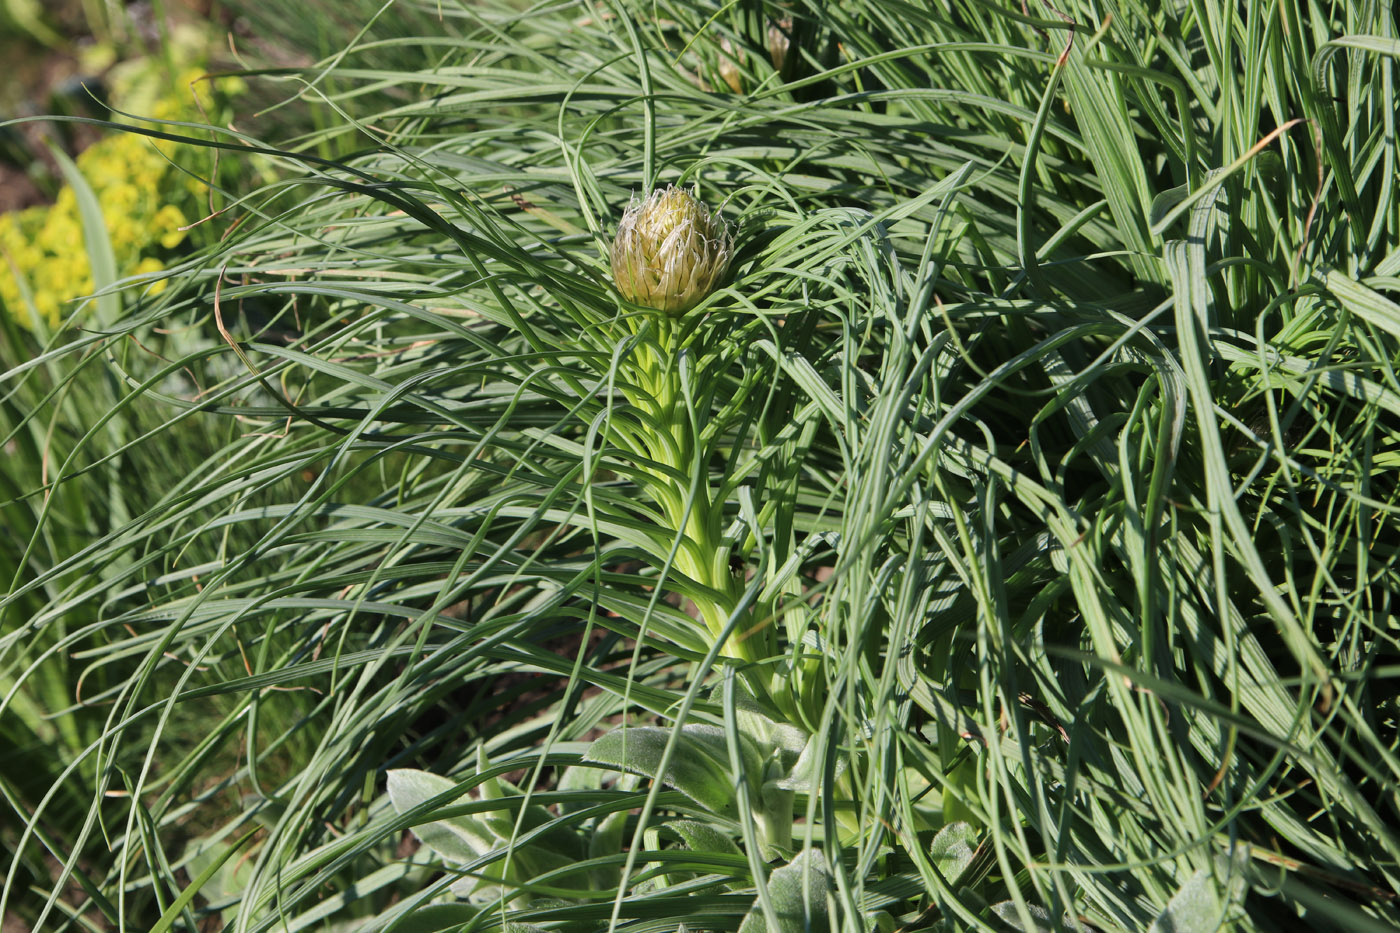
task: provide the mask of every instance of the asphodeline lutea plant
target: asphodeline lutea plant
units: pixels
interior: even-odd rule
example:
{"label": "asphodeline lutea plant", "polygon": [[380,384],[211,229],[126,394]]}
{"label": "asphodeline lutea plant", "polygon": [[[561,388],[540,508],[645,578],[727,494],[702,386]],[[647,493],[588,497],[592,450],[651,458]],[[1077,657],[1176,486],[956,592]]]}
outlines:
{"label": "asphodeline lutea plant", "polygon": [[[623,361],[622,393],[641,417],[630,429],[617,428],[613,441],[631,459],[643,490],[660,509],[677,544],[672,567],[701,587],[690,595],[712,640],[721,638],[740,602],[744,583],[729,568],[729,550],[724,541],[724,495],[711,487],[706,466],[714,439],[702,427],[708,413],[694,408],[708,406],[715,375],[706,371],[702,326],[687,315],[718,289],[727,275],[735,247],[729,224],[699,199],[697,191],[668,185],[631,202],[622,217],[609,253],[616,288],[627,301],[659,313],[628,316],[622,326],[633,345]],[[725,641],[722,655],[752,665],[772,658],[776,648],[771,624],[744,620]],[[745,677],[756,696],[771,693],[758,670],[750,670]]]}
{"label": "asphodeline lutea plant", "polygon": [[697,198],[694,187],[690,192],[670,184],[665,188],[653,190],[640,202],[634,199],[621,219],[611,250],[611,268],[618,291],[632,303],[674,315],[685,314],[710,295],[726,276],[734,249],[728,224]]}
{"label": "asphodeline lutea plant", "polygon": [[[616,383],[627,404],[615,406],[604,426],[610,454],[655,509],[658,529],[648,536],[655,570],[665,569],[667,589],[692,601],[707,641],[739,674],[728,695],[737,727],[736,745],[743,764],[736,780],[723,731],[710,723],[678,721],[664,726],[626,724],[592,741],[584,756],[587,766],[567,771],[559,786],[602,788],[599,765],[625,773],[612,786],[626,793],[637,788],[636,774],[667,784],[693,801],[692,818],[668,823],[694,853],[731,856],[738,850],[725,833],[745,811],[760,858],[794,860],[773,872],[770,885],[829,885],[829,874],[820,854],[797,856],[792,847],[795,794],[810,791],[811,732],[799,726],[799,690],[782,672],[775,629],[768,612],[744,602],[746,578],[729,567],[733,542],[726,538],[726,482],[710,470],[725,430],[721,391],[729,389],[731,410],[750,386],[727,380],[726,361],[732,358],[726,314],[704,317],[695,309],[723,284],[733,255],[733,236],[727,224],[692,192],[668,185],[630,203],[609,250],[614,281],[628,312],[600,321],[600,328],[618,349]],[[635,817],[621,810],[586,827],[519,844],[518,835],[559,821],[542,806],[514,807],[527,794],[490,774],[488,758],[479,754],[476,783],[479,801],[500,800],[499,817],[445,820],[412,828],[416,836],[451,864],[471,867],[452,887],[453,893],[481,904],[531,903],[536,886],[554,896],[587,900],[625,884],[620,868],[603,858],[624,848]],[[388,795],[401,816],[461,785],[455,780],[408,768],[389,772]],[[562,874],[591,855],[597,866]],[[743,929],[764,925],[756,907]],[[706,812],[720,820],[721,830],[703,824]],[[506,854],[483,869],[483,859]],[[722,298],[708,307],[723,312]]]}
{"label": "asphodeline lutea plant", "polygon": [[[771,607],[758,598],[744,600],[751,581],[729,565],[734,546],[726,505],[733,486],[711,470],[721,447],[733,441],[724,435],[725,412],[737,411],[752,384],[727,380],[731,330],[722,299],[707,302],[725,282],[735,248],[730,226],[690,191],[671,185],[630,202],[609,251],[614,282],[624,300],[649,311],[622,315],[611,325],[626,346],[619,359],[619,387],[629,406],[610,419],[609,439],[616,454],[627,461],[643,495],[655,503],[664,527],[654,559],[672,575],[671,589],[690,598],[711,647],[737,669],[744,775],[757,844],[764,858],[790,857],[794,793],[803,786],[809,732],[796,724],[815,720],[812,709],[804,709],[803,672],[782,659]],[[663,768],[664,749],[672,744],[679,759],[710,759],[714,774],[728,775],[729,761],[713,726],[683,722],[678,730],[630,727],[607,734],[589,749],[589,760],[665,781],[721,815],[732,818],[740,812],[728,776],[712,785],[688,783],[675,768]],[[702,302],[712,314],[697,318]]]}

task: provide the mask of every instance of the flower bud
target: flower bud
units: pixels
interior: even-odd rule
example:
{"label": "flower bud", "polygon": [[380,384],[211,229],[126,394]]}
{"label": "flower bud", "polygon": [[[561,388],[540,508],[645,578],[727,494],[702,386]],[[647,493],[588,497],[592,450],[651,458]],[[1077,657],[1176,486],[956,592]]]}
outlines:
{"label": "flower bud", "polygon": [[793,29],[793,20],[791,16],[778,20],[770,20],[767,29],[767,40],[770,59],[776,71],[782,72],[790,48]]}
{"label": "flower bud", "polygon": [[743,50],[725,36],[720,39],[720,52],[718,64],[718,72],[730,90],[737,94],[744,93],[745,85],[744,76],[739,67],[745,58]]}
{"label": "flower bud", "polygon": [[611,248],[611,265],[616,288],[628,301],[677,316],[693,308],[719,285],[726,273],[733,253],[732,238],[727,224],[691,193],[672,185],[652,191],[641,203],[634,199],[624,214]]}

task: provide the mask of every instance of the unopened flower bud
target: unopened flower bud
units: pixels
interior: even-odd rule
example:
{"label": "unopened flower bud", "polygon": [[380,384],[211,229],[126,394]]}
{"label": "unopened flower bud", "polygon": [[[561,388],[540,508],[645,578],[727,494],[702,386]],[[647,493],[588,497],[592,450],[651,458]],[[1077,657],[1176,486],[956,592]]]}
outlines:
{"label": "unopened flower bud", "polygon": [[737,94],[744,94],[744,76],[739,66],[745,59],[744,51],[727,37],[722,37],[720,41],[720,52],[718,64],[718,72],[730,90]]}
{"label": "unopened flower bud", "polygon": [[611,249],[611,267],[617,289],[628,301],[677,316],[693,308],[718,286],[726,274],[733,252],[732,238],[727,224],[691,193],[673,186],[653,190],[643,201],[633,200],[624,214]]}
{"label": "unopened flower bud", "polygon": [[793,20],[790,16],[779,20],[769,20],[767,34],[768,49],[770,53],[770,59],[776,71],[782,72],[790,48],[793,29]]}

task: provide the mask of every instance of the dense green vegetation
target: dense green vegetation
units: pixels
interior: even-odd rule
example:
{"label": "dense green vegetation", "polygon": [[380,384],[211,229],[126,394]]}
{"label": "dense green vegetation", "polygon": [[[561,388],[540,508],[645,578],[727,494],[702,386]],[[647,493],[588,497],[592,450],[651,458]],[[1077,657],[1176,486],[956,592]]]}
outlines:
{"label": "dense green vegetation", "polygon": [[[1394,13],[1379,3],[892,2],[550,3],[399,2],[246,5],[241,26],[320,60],[236,68],[256,103],[230,121],[118,122],[206,182],[210,215],[155,281],[101,265],[101,204],[79,198],[96,296],[42,329],[19,286],[4,307],[0,567],[0,766],[5,916],[36,930],[764,931],[1391,929],[1399,924],[1400,594],[1400,257]],[[696,306],[615,281],[611,243],[629,203],[671,183],[691,190],[733,230],[727,279]]]}

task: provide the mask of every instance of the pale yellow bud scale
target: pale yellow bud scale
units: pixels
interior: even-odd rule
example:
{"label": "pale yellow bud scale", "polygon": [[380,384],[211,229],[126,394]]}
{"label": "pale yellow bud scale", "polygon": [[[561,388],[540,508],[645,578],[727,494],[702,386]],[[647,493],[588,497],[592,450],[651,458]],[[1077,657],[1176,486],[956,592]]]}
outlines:
{"label": "pale yellow bud scale", "polygon": [[634,199],[624,214],[611,249],[611,266],[617,289],[628,301],[677,316],[691,309],[718,287],[728,270],[733,251],[732,238],[727,224],[691,193],[673,186],[654,190],[640,202]]}

